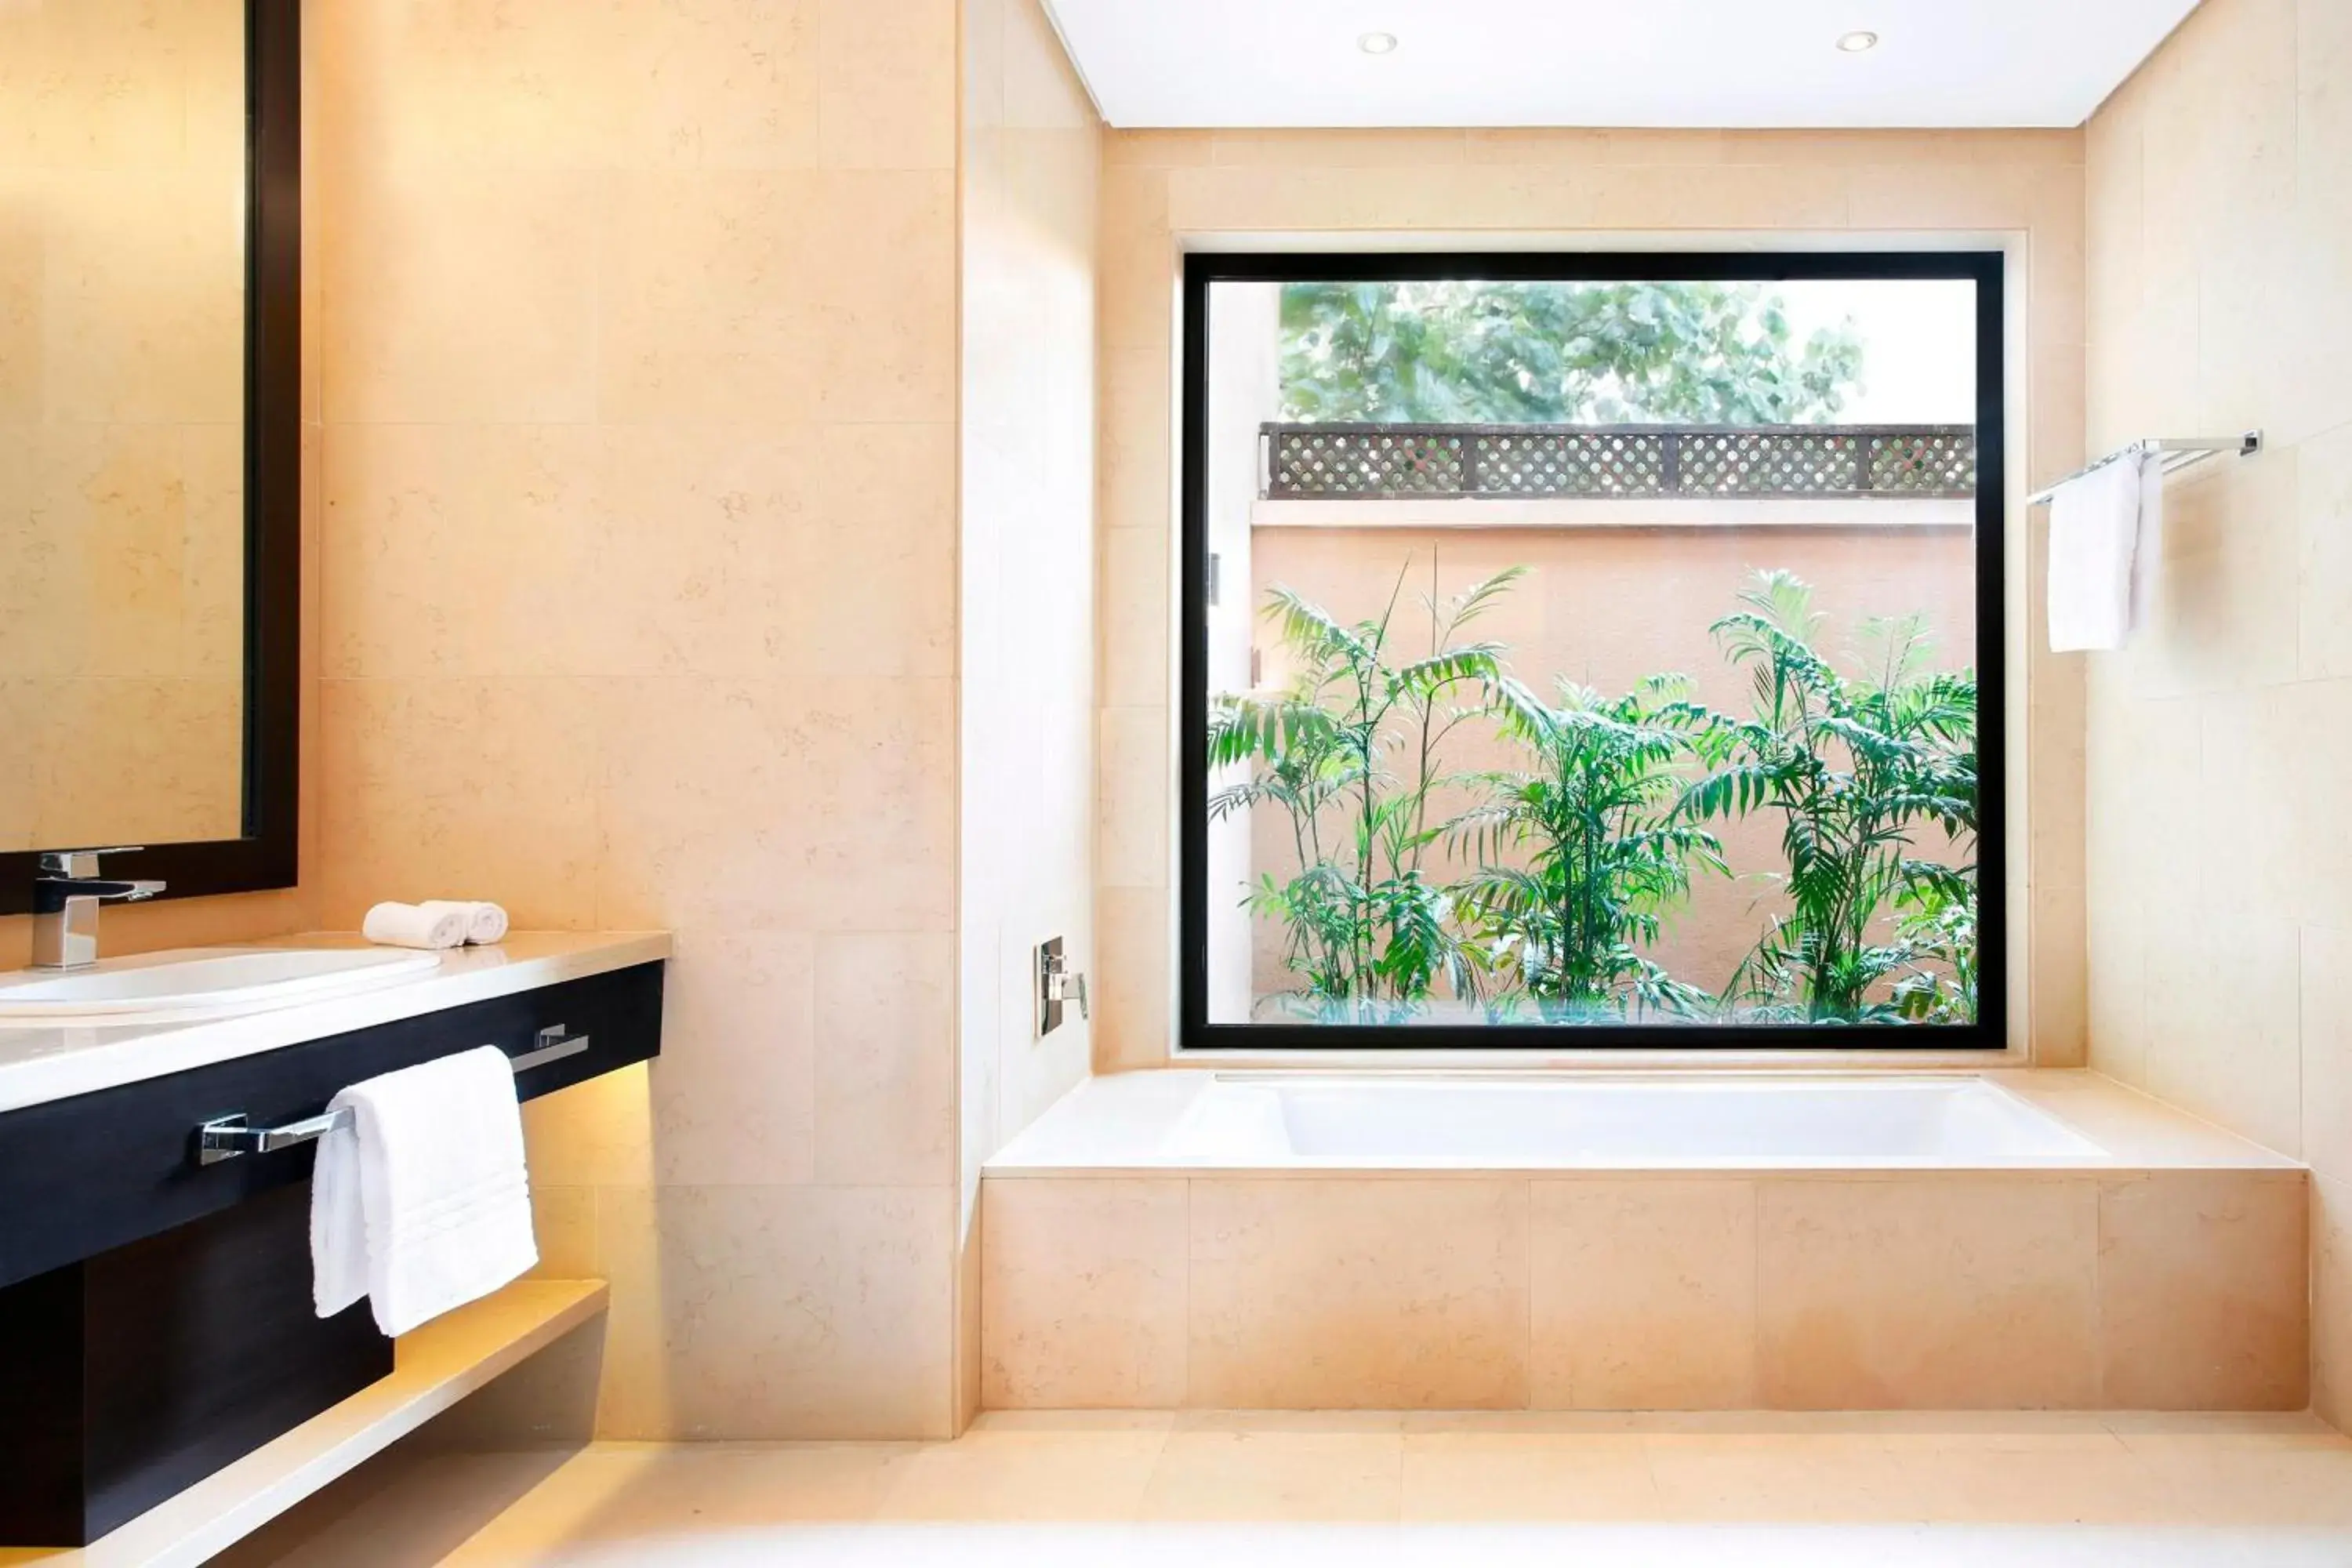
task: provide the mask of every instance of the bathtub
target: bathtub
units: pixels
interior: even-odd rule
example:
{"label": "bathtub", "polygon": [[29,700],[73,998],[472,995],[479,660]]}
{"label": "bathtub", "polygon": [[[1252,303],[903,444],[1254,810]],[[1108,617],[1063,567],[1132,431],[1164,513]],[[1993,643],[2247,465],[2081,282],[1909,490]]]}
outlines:
{"label": "bathtub", "polygon": [[1979,1075],[1923,1076],[1696,1072],[1674,1074],[1529,1074],[1222,1071],[1133,1075],[1092,1082],[1052,1110],[991,1163],[992,1169],[1109,1163],[1130,1168],[1418,1170],[1474,1169],[1743,1169],[1984,1167],[2100,1161],[2106,1152],[2088,1136],[2013,1091]]}
{"label": "bathtub", "polygon": [[2043,1408],[2299,1409],[2308,1400],[2308,1172],[2295,1163],[2090,1072],[1616,1072],[1328,1071],[1176,1069],[1098,1077],[1077,1087],[983,1165],[979,1213],[981,1393],[985,1407],[1679,1409]]}
{"label": "bathtub", "polygon": [[2098,1158],[2098,1145],[2005,1089],[1973,1077],[1888,1079],[1709,1076],[1598,1078],[1316,1076],[1218,1073],[1170,1129],[1163,1148],[1170,1159],[1185,1163],[1488,1168],[1942,1164]]}

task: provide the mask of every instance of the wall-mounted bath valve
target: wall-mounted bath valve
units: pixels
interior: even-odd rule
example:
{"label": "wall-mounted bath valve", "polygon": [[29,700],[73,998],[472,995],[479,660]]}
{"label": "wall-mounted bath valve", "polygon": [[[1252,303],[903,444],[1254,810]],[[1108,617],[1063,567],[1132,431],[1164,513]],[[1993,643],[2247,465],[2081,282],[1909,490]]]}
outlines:
{"label": "wall-mounted bath valve", "polygon": [[1034,952],[1037,1003],[1036,1034],[1042,1038],[1063,1024],[1065,1005],[1075,1003],[1082,1019],[1088,1017],[1087,984],[1084,974],[1069,968],[1063,939],[1057,936],[1039,944]]}

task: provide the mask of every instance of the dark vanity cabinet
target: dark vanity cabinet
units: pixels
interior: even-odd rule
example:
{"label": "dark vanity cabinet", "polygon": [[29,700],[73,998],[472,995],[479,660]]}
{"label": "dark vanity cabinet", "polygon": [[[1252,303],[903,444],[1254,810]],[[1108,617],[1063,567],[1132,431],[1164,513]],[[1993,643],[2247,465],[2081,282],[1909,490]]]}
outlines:
{"label": "dark vanity cabinet", "polygon": [[238,1112],[258,1126],[313,1116],[348,1083],[489,1043],[520,1058],[554,1037],[586,1040],[586,1047],[518,1074],[518,1093],[529,1100],[657,1054],[664,965],[651,962],[0,1113],[0,1545],[81,1546],[390,1373],[394,1347],[377,1331],[365,1301],[325,1321],[313,1313],[307,1218],[313,1144],[200,1164],[194,1133],[202,1123]]}

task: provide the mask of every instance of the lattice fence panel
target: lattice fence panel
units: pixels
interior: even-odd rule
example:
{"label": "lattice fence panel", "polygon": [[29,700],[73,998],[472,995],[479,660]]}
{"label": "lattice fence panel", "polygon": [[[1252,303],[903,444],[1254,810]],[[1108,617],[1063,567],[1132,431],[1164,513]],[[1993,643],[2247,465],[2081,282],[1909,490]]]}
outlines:
{"label": "lattice fence panel", "polygon": [[1776,431],[1711,431],[1683,436],[1679,442],[1679,493],[1738,497],[1843,494],[1860,489],[1860,463],[1865,441],[1854,436],[1833,432],[1793,434]]}
{"label": "lattice fence panel", "polygon": [[1965,498],[1975,493],[1977,448],[1973,431],[1965,426],[1785,426],[1273,425],[1263,427],[1268,445],[1265,495],[1291,499],[1369,499],[1452,496],[1515,499],[1706,498],[1754,500],[1814,497]]}
{"label": "lattice fence panel", "polygon": [[1473,493],[1485,496],[1538,497],[1625,497],[1658,495],[1663,482],[1664,442],[1659,434],[1596,428],[1585,430],[1483,433],[1474,437]]}
{"label": "lattice fence panel", "polygon": [[1463,493],[1466,433],[1437,426],[1414,429],[1306,427],[1276,427],[1272,456],[1271,495],[1307,497],[1386,497]]}
{"label": "lattice fence panel", "polygon": [[1973,495],[1976,488],[1977,451],[1973,433],[1922,430],[1879,433],[1871,437],[1869,487],[1874,492],[1943,497]]}

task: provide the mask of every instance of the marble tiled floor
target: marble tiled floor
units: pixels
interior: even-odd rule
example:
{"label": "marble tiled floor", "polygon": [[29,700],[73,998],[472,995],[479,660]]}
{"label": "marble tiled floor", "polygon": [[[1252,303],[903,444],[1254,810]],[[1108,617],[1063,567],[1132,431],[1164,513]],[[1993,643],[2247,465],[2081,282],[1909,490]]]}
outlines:
{"label": "marble tiled floor", "polygon": [[1188,1564],[1200,1565],[1547,1564],[2352,1564],[2352,1441],[2309,1416],[1912,1415],[1628,1416],[1510,1415],[1031,1413],[986,1415],[961,1440],[938,1445],[599,1445],[565,1454],[397,1453],[222,1560],[236,1568],[730,1568],[739,1564]]}

